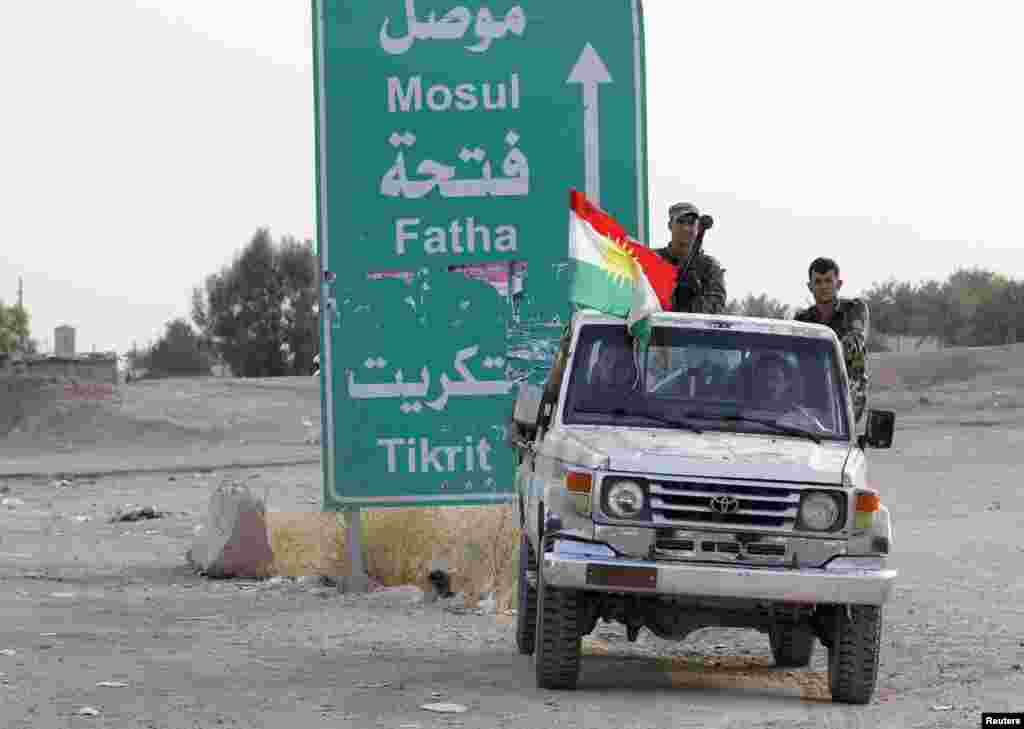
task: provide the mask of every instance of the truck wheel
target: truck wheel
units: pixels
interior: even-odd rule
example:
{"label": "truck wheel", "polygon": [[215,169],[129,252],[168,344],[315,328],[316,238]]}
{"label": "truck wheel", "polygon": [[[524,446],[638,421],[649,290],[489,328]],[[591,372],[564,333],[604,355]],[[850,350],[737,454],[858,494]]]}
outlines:
{"label": "truck wheel", "polygon": [[538,603],[537,588],[529,584],[527,574],[528,570],[536,574],[537,564],[528,538],[524,530],[521,536],[519,556],[517,620],[516,633],[516,641],[520,653],[524,655],[533,655],[535,650],[537,623],[537,611]]}
{"label": "truck wheel", "polygon": [[876,606],[854,605],[849,607],[849,618],[843,605],[839,607],[838,615],[832,624],[837,627],[829,651],[829,681],[833,702],[857,704],[868,704],[873,694],[878,672],[882,621],[881,608]]}
{"label": "truck wheel", "polygon": [[542,566],[538,565],[538,610],[535,665],[537,687],[547,689],[576,689],[580,668],[582,608],[584,603],[583,595],[580,591],[555,588],[545,585]]}
{"label": "truck wheel", "polygon": [[776,624],[769,633],[770,646],[776,667],[796,668],[809,666],[815,647],[815,636],[809,627],[800,625]]}

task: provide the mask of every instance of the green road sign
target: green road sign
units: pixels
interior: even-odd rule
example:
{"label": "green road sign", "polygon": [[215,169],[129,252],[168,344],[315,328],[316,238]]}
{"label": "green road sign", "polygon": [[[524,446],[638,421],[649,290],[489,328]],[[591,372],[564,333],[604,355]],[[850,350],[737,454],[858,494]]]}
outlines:
{"label": "green road sign", "polygon": [[313,0],[319,249],[322,274],[321,322],[325,509],[494,503],[509,499],[515,466],[504,437],[519,382],[542,382],[567,316],[569,189],[583,190],[643,242],[647,214],[643,32],[640,0],[499,0]]}

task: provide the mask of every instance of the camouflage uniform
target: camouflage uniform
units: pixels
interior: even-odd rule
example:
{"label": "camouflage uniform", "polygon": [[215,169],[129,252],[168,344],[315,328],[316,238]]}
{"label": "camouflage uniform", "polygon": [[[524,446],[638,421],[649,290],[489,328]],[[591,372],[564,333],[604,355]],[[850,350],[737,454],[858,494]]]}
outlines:
{"label": "camouflage uniform", "polygon": [[[719,314],[724,312],[727,298],[724,277],[725,271],[715,258],[702,252],[693,261],[691,270],[695,272],[701,287],[700,293],[695,295],[678,284],[673,294],[673,311],[693,313]],[[655,250],[661,257],[676,266],[677,270],[685,264],[685,260],[675,257],[668,247]]]}
{"label": "camouflage uniform", "polygon": [[867,401],[869,378],[867,363],[867,341],[869,326],[869,311],[865,302],[858,298],[847,299],[837,298],[833,314],[829,321],[821,321],[816,305],[796,313],[795,317],[796,321],[824,324],[833,329],[842,344],[849,381],[850,394],[853,402],[856,422],[860,421],[865,409]]}

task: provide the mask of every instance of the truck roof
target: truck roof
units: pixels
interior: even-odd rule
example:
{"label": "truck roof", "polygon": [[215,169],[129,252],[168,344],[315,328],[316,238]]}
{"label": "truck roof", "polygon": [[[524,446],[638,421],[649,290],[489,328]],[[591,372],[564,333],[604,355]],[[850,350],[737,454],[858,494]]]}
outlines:
{"label": "truck roof", "polygon": [[[775,334],[786,336],[797,336],[828,340],[839,342],[832,328],[822,324],[801,322],[794,320],[775,319],[718,314],[700,314],[676,312],[658,312],[650,316],[651,326],[661,326],[698,329],[729,329],[754,333]],[[625,319],[593,310],[585,309],[575,313],[573,317],[573,326],[596,323],[625,326]]]}

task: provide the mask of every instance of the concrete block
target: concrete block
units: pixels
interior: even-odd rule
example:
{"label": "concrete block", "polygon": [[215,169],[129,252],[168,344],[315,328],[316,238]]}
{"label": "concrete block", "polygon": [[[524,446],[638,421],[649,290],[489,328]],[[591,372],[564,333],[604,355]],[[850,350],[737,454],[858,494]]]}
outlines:
{"label": "concrete block", "polygon": [[187,557],[193,567],[207,576],[220,578],[233,577],[257,578],[265,575],[266,566],[274,559],[267,531],[265,504],[261,499],[253,495],[245,484],[226,483],[219,486],[211,496],[207,521],[204,529],[200,531]]}

